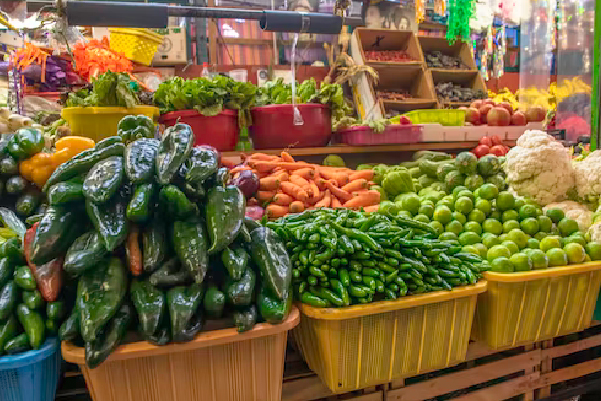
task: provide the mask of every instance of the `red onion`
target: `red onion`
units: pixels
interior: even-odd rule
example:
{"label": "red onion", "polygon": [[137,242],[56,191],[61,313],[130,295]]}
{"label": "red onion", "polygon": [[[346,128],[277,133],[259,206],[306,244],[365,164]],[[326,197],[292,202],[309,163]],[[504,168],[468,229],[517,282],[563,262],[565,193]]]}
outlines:
{"label": "red onion", "polygon": [[248,170],[243,170],[232,180],[232,184],[237,186],[242,192],[247,199],[253,196],[255,192],[259,189],[259,180],[256,175],[252,172]]}

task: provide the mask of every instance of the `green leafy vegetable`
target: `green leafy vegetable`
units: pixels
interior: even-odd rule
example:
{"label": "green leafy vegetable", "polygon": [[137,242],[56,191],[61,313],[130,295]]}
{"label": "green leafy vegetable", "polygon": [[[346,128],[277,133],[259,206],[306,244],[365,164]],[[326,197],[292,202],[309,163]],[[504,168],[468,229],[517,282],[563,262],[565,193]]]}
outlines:
{"label": "green leafy vegetable", "polygon": [[139,102],[136,92],[132,89],[130,77],[124,73],[115,73],[108,71],[93,81],[93,87],[91,91],[86,88],[80,90],[74,93],[70,93],[66,102],[66,107],[123,107],[132,108],[136,106]]}

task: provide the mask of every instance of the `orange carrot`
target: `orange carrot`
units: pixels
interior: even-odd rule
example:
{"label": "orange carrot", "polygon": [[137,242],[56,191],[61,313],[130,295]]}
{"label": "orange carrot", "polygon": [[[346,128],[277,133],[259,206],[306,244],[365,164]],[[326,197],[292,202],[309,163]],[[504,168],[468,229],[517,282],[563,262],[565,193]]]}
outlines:
{"label": "orange carrot", "polygon": [[345,203],[344,207],[350,208],[354,208],[370,206],[377,204],[379,204],[380,200],[380,192],[376,190],[370,190],[366,192],[354,197],[350,200]]}
{"label": "orange carrot", "polygon": [[272,176],[276,177],[280,182],[287,181],[289,180],[289,174],[285,171],[281,171],[277,173],[274,173]]}
{"label": "orange carrot", "polygon": [[306,180],[300,176],[292,174],[289,178],[290,182],[291,182],[303,188],[307,186],[309,186],[309,181]]}
{"label": "orange carrot", "polygon": [[282,206],[274,204],[271,204],[266,207],[265,212],[266,216],[269,218],[276,218],[285,216],[288,212],[288,206]]}
{"label": "orange carrot", "polygon": [[368,189],[369,185],[367,180],[363,178],[359,178],[350,182],[342,187],[342,189],[348,192],[352,192],[364,189]]}
{"label": "orange carrot", "polygon": [[377,212],[379,209],[379,204],[375,204],[377,205],[367,206],[363,208],[364,212],[370,213],[371,212]]}
{"label": "orange carrot", "polygon": [[292,213],[299,213],[304,211],[305,207],[303,202],[299,201],[293,201],[289,206],[289,212]]}
{"label": "orange carrot", "polygon": [[281,167],[287,170],[296,170],[308,167],[309,165],[305,163],[295,162],[296,163],[281,162],[257,161],[253,161],[248,163],[259,171],[271,171],[277,167]]}
{"label": "orange carrot", "polygon": [[342,202],[346,202],[352,199],[352,195],[350,194],[346,191],[339,188],[335,185],[333,181],[329,180],[324,180],[326,186],[334,196],[335,196]]}
{"label": "orange carrot", "polygon": [[304,168],[297,170],[293,171],[292,175],[297,175],[305,179],[306,180],[310,180],[314,178],[315,174],[315,170],[312,168]]}
{"label": "orange carrot", "polygon": [[320,190],[314,181],[310,181],[309,184],[309,186],[311,190],[311,192],[309,192],[309,194],[312,198],[316,198],[319,197]]}
{"label": "orange carrot", "polygon": [[366,170],[360,170],[353,173],[349,175],[349,179],[352,181],[362,178],[368,181],[372,180],[374,176],[374,171],[369,169],[364,169]]}
{"label": "orange carrot", "polygon": [[281,185],[282,191],[287,194],[298,200],[304,202],[308,199],[308,195],[306,191],[299,186],[293,183],[289,182],[282,182]]}
{"label": "orange carrot", "polygon": [[264,202],[268,202],[272,200],[272,198],[276,195],[276,191],[263,191],[259,190],[256,194],[256,198],[260,201]]}
{"label": "orange carrot", "polygon": [[270,155],[263,153],[253,153],[252,155],[247,158],[257,161],[270,161],[275,160],[273,159],[278,157],[276,156]]}
{"label": "orange carrot", "polygon": [[282,193],[278,193],[274,196],[273,200],[273,204],[274,203],[281,206],[287,206],[291,204],[294,200],[292,197],[286,194]]}
{"label": "orange carrot", "polygon": [[250,170],[252,169],[248,166],[239,166],[230,170],[230,173],[232,176],[242,171],[246,170]]}
{"label": "orange carrot", "polygon": [[333,196],[331,202],[331,207],[334,208],[338,208],[342,207],[342,203],[340,201],[337,197]]}
{"label": "orange carrot", "polygon": [[295,161],[294,159],[288,152],[284,151],[282,152],[281,153],[281,157],[284,162],[289,162],[294,163]]}
{"label": "orange carrot", "polygon": [[325,195],[323,199],[316,203],[314,207],[329,207],[331,204],[331,194],[329,190],[325,190]]}
{"label": "orange carrot", "polygon": [[263,178],[260,179],[260,190],[267,191],[277,190],[278,189],[280,184],[280,180],[277,177],[271,176]]}

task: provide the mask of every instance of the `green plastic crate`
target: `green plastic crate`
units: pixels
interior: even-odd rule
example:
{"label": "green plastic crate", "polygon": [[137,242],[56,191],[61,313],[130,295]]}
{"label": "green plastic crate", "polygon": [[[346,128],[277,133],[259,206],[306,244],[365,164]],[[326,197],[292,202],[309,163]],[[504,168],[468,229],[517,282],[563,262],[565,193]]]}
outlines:
{"label": "green plastic crate", "polygon": [[414,110],[404,114],[411,119],[413,124],[418,124],[437,123],[446,126],[463,126],[465,122],[465,110],[453,109],[423,109],[419,110]]}

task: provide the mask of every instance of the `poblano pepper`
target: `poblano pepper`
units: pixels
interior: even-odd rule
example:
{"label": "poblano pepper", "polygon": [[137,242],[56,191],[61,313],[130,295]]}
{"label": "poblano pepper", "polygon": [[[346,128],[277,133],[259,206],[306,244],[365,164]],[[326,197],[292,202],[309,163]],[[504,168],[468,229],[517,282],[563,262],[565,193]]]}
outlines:
{"label": "poblano pepper", "polygon": [[108,252],[100,235],[95,231],[89,231],[77,238],[67,250],[63,266],[64,270],[73,277],[78,277],[83,273],[94,266],[108,254]]}
{"label": "poblano pepper", "polygon": [[240,280],[236,281],[230,278],[228,278],[224,281],[223,288],[228,304],[236,306],[244,306],[249,305],[252,301],[255,288],[256,276],[252,269],[248,268]]}
{"label": "poblano pepper", "polygon": [[136,188],[127,208],[126,214],[128,219],[133,222],[142,223],[147,221],[151,213],[151,204],[153,200],[155,191],[155,187],[153,183],[141,183]]}
{"label": "poblano pepper", "polygon": [[190,126],[186,124],[182,124],[178,123],[173,126],[166,129],[162,136],[155,162],[157,180],[159,184],[166,185],[170,183],[174,177],[183,162],[189,158],[194,140],[194,135]]}
{"label": "poblano pepper", "polygon": [[80,314],[81,333],[84,341],[93,341],[96,337],[100,330],[113,316],[124,298],[127,288],[127,279],[125,269],[121,262],[118,258],[113,258],[109,261],[103,262],[86,274],[81,277],[78,283],[76,304]]}
{"label": "poblano pepper", "polygon": [[133,317],[133,308],[127,303],[123,303],[105,327],[98,334],[94,340],[86,342],[85,347],[85,356],[86,364],[89,368],[93,369],[100,365],[117,347],[121,342]]}
{"label": "poblano pepper", "polygon": [[105,203],[112,198],[121,185],[124,176],[123,165],[123,157],[119,156],[112,156],[96,163],[88,173],[83,183],[83,193],[86,198],[97,204]]}
{"label": "poblano pepper", "polygon": [[4,257],[4,258],[0,259],[0,288],[6,284],[13,276],[14,270],[14,266],[10,263],[8,258]]}
{"label": "poblano pepper", "polygon": [[165,211],[165,214],[176,219],[183,219],[192,215],[198,214],[198,209],[195,203],[189,200],[184,192],[174,185],[166,185],[160,190],[159,197],[159,201]]}
{"label": "poblano pepper", "polygon": [[0,355],[7,342],[14,338],[18,333],[19,329],[19,325],[18,320],[13,316],[15,315],[10,315],[7,320],[0,323]]}
{"label": "poblano pepper", "polygon": [[155,160],[158,150],[160,142],[156,139],[142,138],[143,139],[138,139],[127,145],[125,152],[125,172],[130,181],[136,184],[144,182],[149,182],[152,180],[155,170]]}
{"label": "poblano pepper", "polygon": [[284,321],[289,314],[292,304],[292,294],[289,293],[285,300],[280,300],[275,296],[273,294],[270,288],[263,282],[260,289],[257,294],[256,302],[259,313],[266,322],[272,324],[278,324]]}
{"label": "poblano pepper", "polygon": [[219,252],[232,243],[237,236],[244,219],[245,213],[245,197],[237,186],[232,186],[222,187],[218,186],[210,190],[206,204],[206,213],[207,227],[210,241],[209,254],[213,254]]}
{"label": "poblano pepper", "polygon": [[44,138],[42,132],[36,128],[20,128],[8,141],[6,151],[18,161],[26,159],[37,153],[41,152],[44,147]]}
{"label": "poblano pepper", "polygon": [[266,284],[278,299],[283,300],[288,296],[292,273],[292,267],[285,245],[274,231],[266,227],[260,227],[255,229],[251,233],[252,240],[251,247],[251,256],[253,261],[259,268],[262,277]]}
{"label": "poblano pepper", "polygon": [[84,226],[82,223],[83,212],[82,208],[77,205],[66,205],[64,206],[51,206],[47,208],[45,213],[36,230],[31,244],[30,253],[31,262],[37,265],[42,265],[54,259],[63,255],[73,242],[81,233]]}
{"label": "poblano pepper", "polygon": [[48,199],[50,205],[63,205],[72,202],[84,201],[83,184],[83,179],[78,176],[66,181],[57,183],[50,188],[47,195]]}
{"label": "poblano pepper", "polygon": [[154,217],[144,229],[142,233],[142,244],[143,266],[145,272],[152,272],[156,270],[166,258],[168,250],[168,242],[165,224],[161,217],[155,214]]}
{"label": "poblano pepper", "polygon": [[180,286],[170,289],[167,293],[167,302],[171,324],[171,334],[174,342],[186,342],[192,340],[202,327],[201,303],[204,293],[204,287],[200,284],[194,283],[187,287]]}
{"label": "poblano pepper", "polygon": [[13,281],[8,281],[0,290],[0,321],[6,319],[13,313],[15,306],[17,302],[18,293],[18,289],[16,285]]}
{"label": "poblano pepper", "polygon": [[191,279],[187,271],[182,268],[177,258],[173,258],[166,261],[155,271],[149,276],[149,282],[153,285],[159,287],[172,287],[178,285],[183,285],[191,281]]}
{"label": "poblano pepper", "polygon": [[71,341],[75,340],[80,333],[80,314],[76,303],[73,307],[70,315],[61,325],[58,333],[61,341]]}
{"label": "poblano pepper", "polygon": [[240,246],[234,244],[224,249],[221,254],[221,259],[223,264],[226,268],[230,277],[234,280],[240,280],[246,269],[249,261],[250,257],[244,248]]}
{"label": "poblano pepper", "polygon": [[118,193],[111,201],[101,205],[96,204],[87,200],[85,204],[87,213],[94,226],[100,235],[104,242],[105,248],[109,251],[113,251],[126,240],[128,229],[128,222],[126,216],[126,210],[129,199]]}
{"label": "poblano pepper", "polygon": [[185,180],[192,183],[201,183],[203,182],[212,175],[216,173],[219,166],[219,154],[215,149],[209,146],[194,146],[188,159],[187,158],[182,166]]}
{"label": "poblano pepper", "polygon": [[234,324],[238,332],[244,332],[250,330],[255,326],[257,319],[257,311],[255,305],[251,305],[246,308],[242,310],[233,312],[233,316]]}
{"label": "poblano pepper", "polygon": [[172,236],[172,242],[174,250],[179,260],[184,268],[196,283],[200,283],[204,280],[208,267],[207,241],[204,222],[199,218],[191,218],[185,221],[176,221],[173,223]]}
{"label": "poblano pepper", "polygon": [[216,319],[221,318],[225,304],[225,294],[218,289],[216,285],[210,284],[205,294],[204,299],[203,305],[208,317],[211,318]]}
{"label": "poblano pepper", "polygon": [[127,115],[120,120],[117,127],[117,134],[122,138],[123,142],[127,144],[141,138],[153,138],[155,129],[153,121],[147,115]]}
{"label": "poblano pepper", "polygon": [[139,324],[139,333],[146,338],[151,337],[158,330],[166,310],[166,300],[164,292],[158,289],[145,280],[133,280],[130,290],[130,296],[137,313]]}

